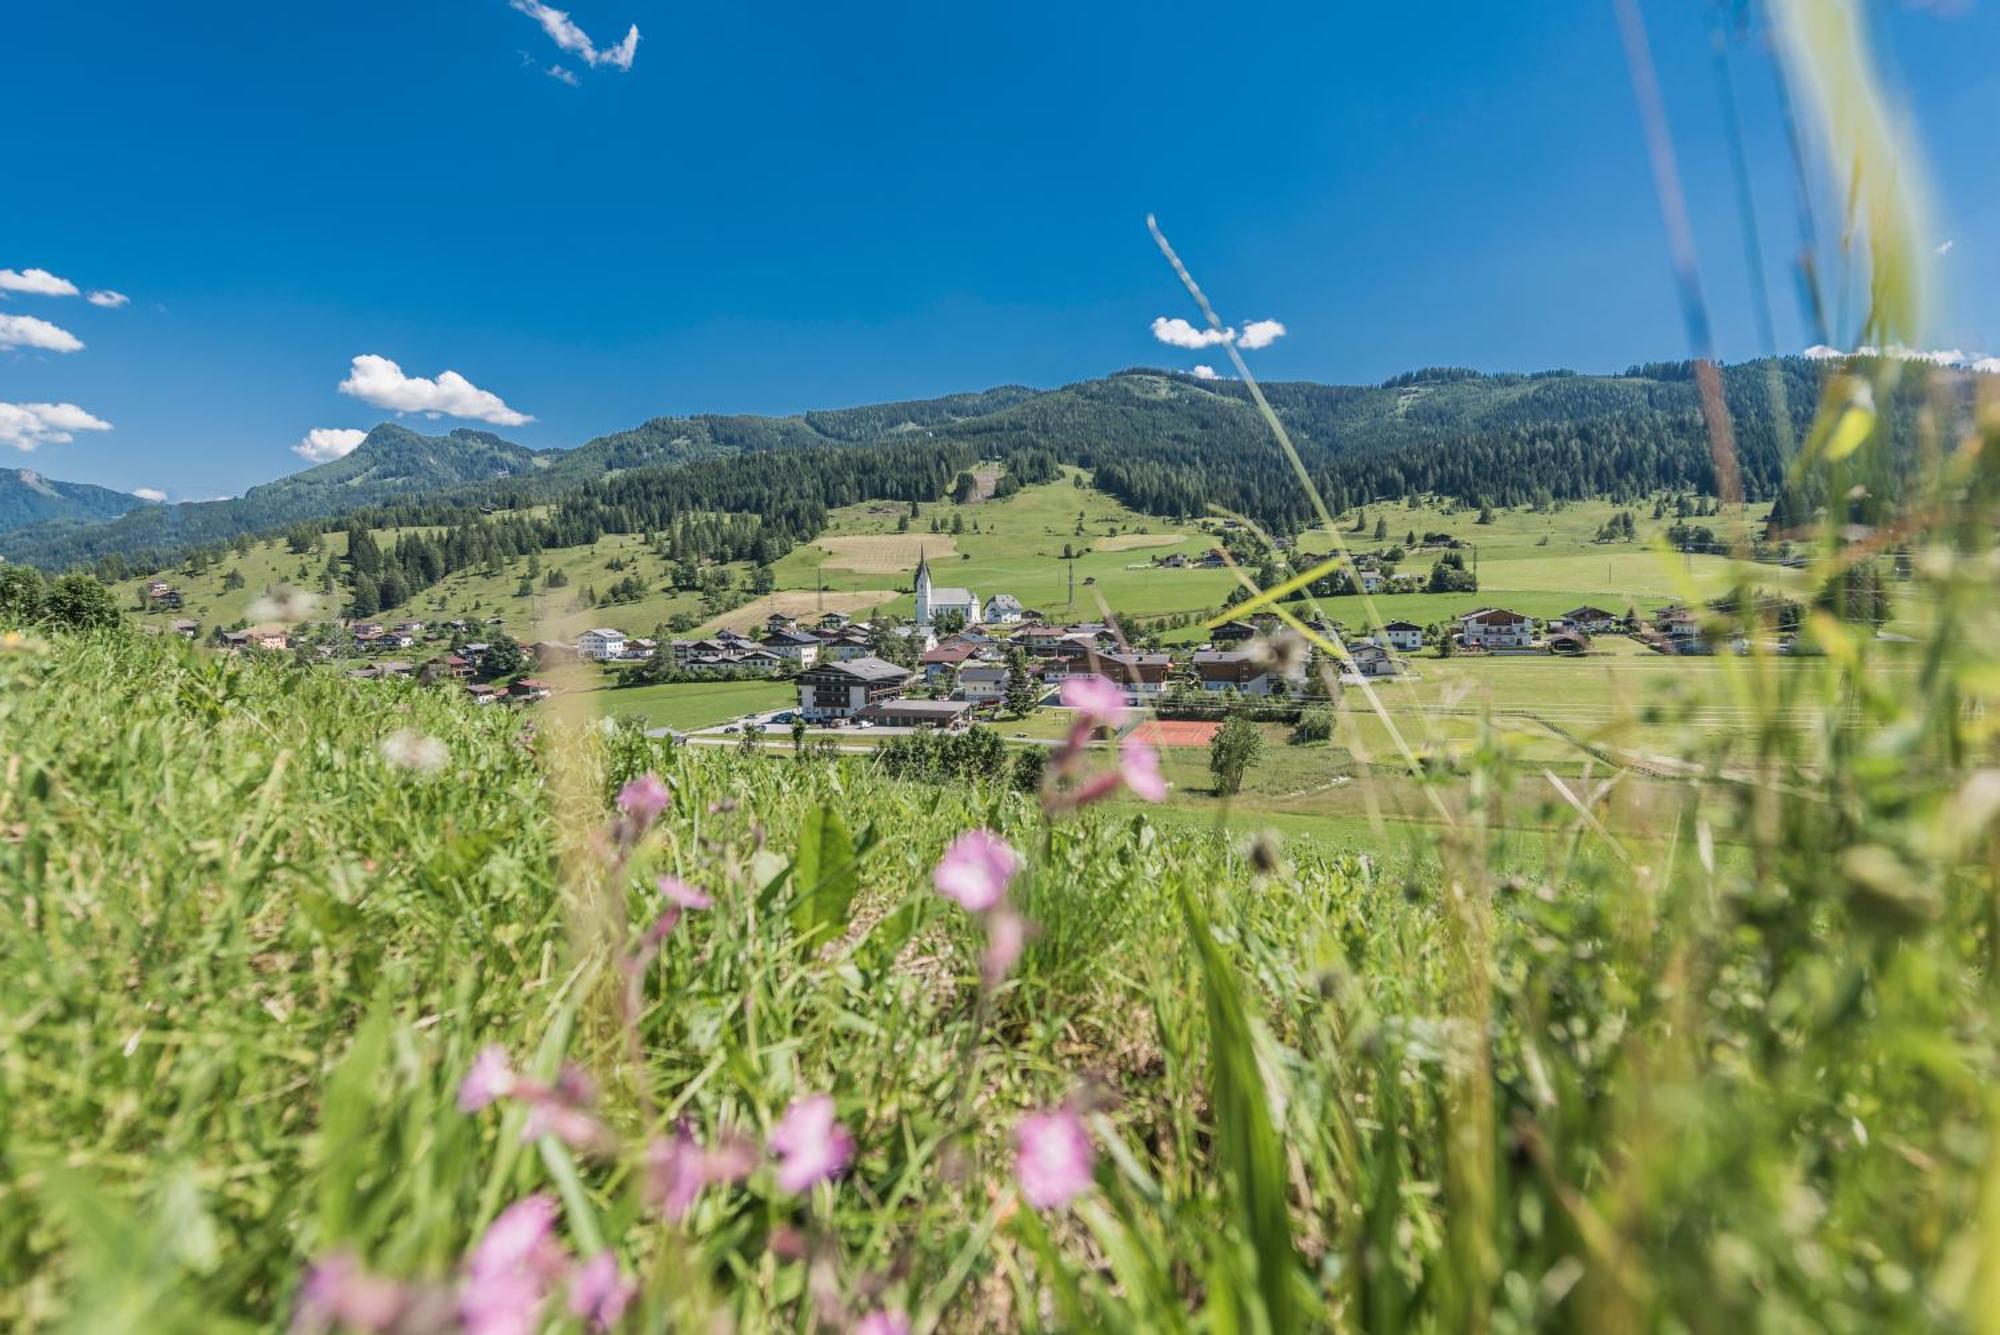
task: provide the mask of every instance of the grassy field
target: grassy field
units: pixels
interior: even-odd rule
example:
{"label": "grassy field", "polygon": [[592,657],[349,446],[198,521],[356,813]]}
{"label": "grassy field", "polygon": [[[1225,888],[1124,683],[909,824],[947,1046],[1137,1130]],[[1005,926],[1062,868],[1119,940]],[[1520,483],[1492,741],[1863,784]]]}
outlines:
{"label": "grassy field", "polygon": [[[491,1294],[500,1234],[545,1210],[550,1235],[507,1293],[532,1326],[565,1331],[590,1256],[634,1288],[624,1329],[846,1328],[886,1311],[925,1331],[1304,1329],[1970,1328],[1987,1308],[1992,1197],[1991,800],[1976,781],[1993,748],[1950,689],[1877,677],[1865,643],[1756,688],[1776,710],[1705,735],[1686,754],[1711,773],[1760,764],[1759,784],[1651,782],[1649,828],[1604,833],[1617,797],[1523,803],[1506,749],[1479,748],[1449,781],[1355,779],[1355,805],[1303,816],[1284,796],[1343,763],[1341,746],[1271,747],[1241,800],[1198,800],[1200,753],[1165,757],[1178,795],[1162,808],[1123,798],[1071,813],[995,787],[888,782],[869,763],[668,747],[590,721],[605,692],[567,694],[533,713],[473,707],[452,692],[212,655],[161,637],[45,634],[0,642],[0,885],[0,1018],[0,1327],[29,1331],[311,1328],[336,1300],[414,1315]],[[931,870],[956,834],[986,826],[1027,864],[985,917],[936,893]],[[661,774],[667,810],[654,826],[617,816],[611,796],[644,769]],[[842,1130],[800,1177],[802,1109],[822,1094]],[[713,900],[663,920],[654,877],[671,872]],[[483,1048],[542,1083],[466,1083]],[[1018,961],[984,965],[1011,912],[1030,923]],[[721,688],[658,692],[663,708],[742,706]],[[1984,635],[1993,604],[1971,598],[1959,624]],[[1497,698],[1546,697],[1524,675]],[[1945,670],[1984,700],[1993,683]]]}
{"label": "grassy field", "polygon": [[789,682],[757,681],[716,681],[675,683],[595,691],[587,703],[602,717],[639,719],[648,727],[667,727],[684,731],[727,723],[748,713],[775,709],[796,703],[797,689]]}

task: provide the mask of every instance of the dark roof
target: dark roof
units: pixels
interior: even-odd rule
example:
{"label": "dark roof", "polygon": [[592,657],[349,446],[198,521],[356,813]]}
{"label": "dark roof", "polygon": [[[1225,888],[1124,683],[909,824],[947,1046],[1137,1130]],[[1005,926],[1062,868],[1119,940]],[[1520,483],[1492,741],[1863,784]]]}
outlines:
{"label": "dark roof", "polygon": [[1424,628],[1416,623],[1405,620],[1398,620],[1385,623],[1382,628],[1384,631],[1407,630],[1420,631]]}

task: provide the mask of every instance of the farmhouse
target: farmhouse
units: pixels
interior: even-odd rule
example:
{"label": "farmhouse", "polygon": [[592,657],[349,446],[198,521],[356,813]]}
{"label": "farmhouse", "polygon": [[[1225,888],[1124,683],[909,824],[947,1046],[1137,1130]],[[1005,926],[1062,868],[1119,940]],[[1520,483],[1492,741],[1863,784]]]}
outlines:
{"label": "farmhouse", "polygon": [[1535,626],[1532,618],[1504,609],[1487,608],[1465,614],[1459,618],[1460,632],[1468,647],[1488,649],[1527,648],[1533,644]]}
{"label": "farmhouse", "polygon": [[1389,677],[1401,674],[1404,670],[1404,664],[1385,647],[1371,643],[1363,643],[1350,648],[1349,670],[1362,677]]}
{"label": "farmhouse", "polygon": [[935,687],[951,680],[958,669],[974,656],[974,646],[964,641],[956,641],[946,643],[924,653],[920,661],[927,685]]}
{"label": "farmhouse", "polygon": [[156,579],[149,582],[145,589],[145,601],[149,610],[180,610],[183,606],[183,595],[179,589],[163,580]]}
{"label": "farmhouse", "polygon": [[825,662],[805,671],[797,679],[800,711],[810,722],[851,718],[868,705],[900,696],[910,675],[907,669],[876,657],[866,656],[842,662]]}
{"label": "farmhouse", "polygon": [[927,562],[920,548],[920,561],[915,573],[915,622],[920,627],[929,628],[940,615],[951,613],[958,615],[966,625],[981,621],[982,606],[976,595],[967,589],[934,585]]}
{"label": "farmhouse", "polygon": [[617,659],[625,652],[626,638],[622,631],[606,628],[595,628],[583,632],[578,638],[576,650],[579,657],[602,662]]}
{"label": "farmhouse", "polygon": [[518,703],[530,703],[548,699],[553,690],[547,683],[537,679],[524,677],[515,681],[508,689],[507,697],[510,701]]}
{"label": "farmhouse", "polygon": [[1156,700],[1166,693],[1173,664],[1171,656],[1164,653],[1115,653],[1111,654],[1092,654],[1087,661],[1091,670],[1119,687],[1129,703],[1139,704]]}
{"label": "farmhouse", "polygon": [[1272,694],[1279,679],[1270,672],[1264,656],[1243,650],[1205,650],[1194,653],[1191,663],[1201,690],[1212,692],[1236,691],[1242,694],[1262,696]]}

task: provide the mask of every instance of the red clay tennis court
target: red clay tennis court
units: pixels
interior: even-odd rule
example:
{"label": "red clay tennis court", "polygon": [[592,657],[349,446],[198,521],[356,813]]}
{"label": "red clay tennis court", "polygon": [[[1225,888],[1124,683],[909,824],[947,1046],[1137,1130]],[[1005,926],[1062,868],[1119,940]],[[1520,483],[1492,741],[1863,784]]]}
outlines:
{"label": "red clay tennis court", "polygon": [[1137,739],[1161,747],[1207,747],[1221,726],[1215,722],[1176,720],[1149,720],[1140,724],[1133,734]]}

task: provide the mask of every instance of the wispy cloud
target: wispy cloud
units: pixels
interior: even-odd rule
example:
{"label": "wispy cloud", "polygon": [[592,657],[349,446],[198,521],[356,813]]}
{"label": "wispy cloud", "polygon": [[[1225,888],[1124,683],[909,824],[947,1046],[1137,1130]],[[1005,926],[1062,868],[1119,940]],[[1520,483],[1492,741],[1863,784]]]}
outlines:
{"label": "wispy cloud", "polygon": [[1267,347],[1288,332],[1284,324],[1274,319],[1250,321],[1244,328],[1239,340],[1239,346],[1244,349],[1256,350]]}
{"label": "wispy cloud", "polygon": [[1263,349],[1287,333],[1285,325],[1273,318],[1248,322],[1240,334],[1232,327],[1222,329],[1198,328],[1183,318],[1156,317],[1151,326],[1154,337],[1164,344],[1190,350],[1233,343],[1246,350]]}
{"label": "wispy cloud", "polygon": [[1934,253],[1939,256],[1943,256],[1949,254],[1955,247],[1955,239],[1947,239],[1935,248]]}
{"label": "wispy cloud", "polygon": [[24,271],[17,271],[10,268],[0,268],[0,291],[34,295],[63,297],[78,295],[78,289],[75,284],[44,269],[30,268]]}
{"label": "wispy cloud", "polygon": [[573,71],[559,64],[553,64],[545,71],[548,76],[571,87],[580,86],[580,79]]}
{"label": "wispy cloud", "polygon": [[1194,378],[1200,380],[1216,380],[1220,377],[1213,367],[1205,364],[1198,364],[1193,367],[1191,374]]}
{"label": "wispy cloud", "polygon": [[381,408],[439,416],[454,416],[513,427],[535,420],[532,416],[511,409],[499,396],[475,386],[459,373],[448,370],[433,379],[406,376],[396,362],[381,356],[366,354],[353,358],[350,374],[338,387],[339,391]]}
{"label": "wispy cloud", "polygon": [[623,71],[629,70],[632,66],[640,36],[637,26],[632,24],[623,40],[613,47],[599,48],[565,11],[555,9],[539,0],[510,0],[511,7],[536,20],[558,48],[573,55],[591,67],[608,66]]}
{"label": "wispy cloud", "polygon": [[70,443],[77,431],[104,431],[112,429],[111,424],[98,418],[72,403],[0,403],[0,445],[9,445],[24,451],[31,451],[39,445]]}
{"label": "wispy cloud", "polygon": [[134,488],[131,494],[142,500],[154,503],[164,503],[168,498],[166,492],[157,488],[145,487]]}
{"label": "wispy cloud", "polygon": [[124,294],[110,289],[99,289],[89,293],[87,299],[91,305],[109,309],[121,308],[129,304],[130,298]]}
{"label": "wispy cloud", "polygon": [[65,353],[80,351],[84,346],[83,342],[66,330],[49,322],[33,317],[0,314],[0,350],[30,348]]}
{"label": "wispy cloud", "polygon": [[366,432],[354,429],[316,428],[309,431],[302,440],[291,448],[293,453],[315,464],[330,462],[344,457],[358,447],[366,437]]}

